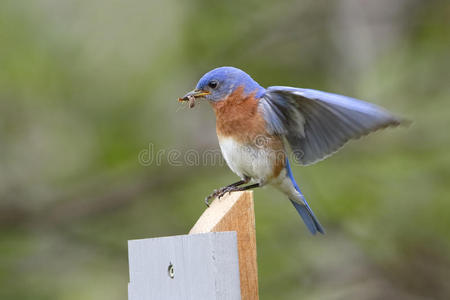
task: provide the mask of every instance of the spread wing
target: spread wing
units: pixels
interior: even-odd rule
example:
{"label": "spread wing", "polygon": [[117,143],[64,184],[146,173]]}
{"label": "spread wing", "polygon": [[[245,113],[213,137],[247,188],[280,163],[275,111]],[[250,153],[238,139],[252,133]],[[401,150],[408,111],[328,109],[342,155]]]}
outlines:
{"label": "spread wing", "polygon": [[270,133],[285,136],[299,163],[307,165],[323,159],[334,153],[350,139],[355,139],[382,128],[399,125],[402,121],[386,110],[373,104],[345,96],[315,90],[277,86],[268,88],[259,103],[259,107],[262,111],[267,124],[267,128]]}

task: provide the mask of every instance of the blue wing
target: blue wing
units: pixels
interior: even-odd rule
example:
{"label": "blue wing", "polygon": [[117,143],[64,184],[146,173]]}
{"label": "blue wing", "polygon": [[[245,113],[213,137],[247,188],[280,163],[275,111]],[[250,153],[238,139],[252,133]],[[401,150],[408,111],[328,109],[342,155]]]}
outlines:
{"label": "blue wing", "polygon": [[345,96],[315,90],[277,86],[268,88],[260,100],[259,104],[265,119],[270,133],[285,136],[293,151],[298,162],[305,165],[324,159],[334,153],[350,139],[355,139],[382,128],[400,125],[403,121],[386,110],[373,104]]}

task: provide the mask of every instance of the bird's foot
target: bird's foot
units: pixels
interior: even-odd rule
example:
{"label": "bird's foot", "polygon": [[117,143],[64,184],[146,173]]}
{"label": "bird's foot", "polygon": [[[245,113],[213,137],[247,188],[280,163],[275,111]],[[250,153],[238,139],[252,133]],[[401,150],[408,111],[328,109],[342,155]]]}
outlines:
{"label": "bird's foot", "polygon": [[228,193],[229,194],[237,188],[235,187],[225,187],[221,189],[220,188],[219,195],[218,193],[217,198],[219,198],[219,199],[224,196],[224,195]]}
{"label": "bird's foot", "polygon": [[236,188],[234,187],[227,186],[219,189],[214,190],[210,195],[206,197],[204,201],[207,207],[209,207],[212,202],[213,199],[215,198],[219,198],[223,197],[226,193],[230,193]]}

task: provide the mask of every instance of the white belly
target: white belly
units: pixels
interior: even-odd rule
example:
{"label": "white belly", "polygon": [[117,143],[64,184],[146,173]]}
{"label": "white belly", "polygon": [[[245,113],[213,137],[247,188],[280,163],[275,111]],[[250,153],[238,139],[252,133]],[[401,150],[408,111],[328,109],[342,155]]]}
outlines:
{"label": "white belly", "polygon": [[243,145],[235,141],[233,138],[228,137],[226,138],[219,138],[219,144],[224,158],[231,170],[242,178],[249,177],[254,181],[264,184],[269,179],[272,177],[275,163],[275,157],[273,151],[267,149]]}

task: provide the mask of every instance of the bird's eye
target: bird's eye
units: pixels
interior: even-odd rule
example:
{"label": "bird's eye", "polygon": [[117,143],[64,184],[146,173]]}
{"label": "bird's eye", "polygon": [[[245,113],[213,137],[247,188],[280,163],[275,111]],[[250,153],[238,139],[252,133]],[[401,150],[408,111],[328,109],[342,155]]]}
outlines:
{"label": "bird's eye", "polygon": [[218,86],[218,82],[215,80],[213,80],[209,82],[208,85],[210,88],[214,89]]}

